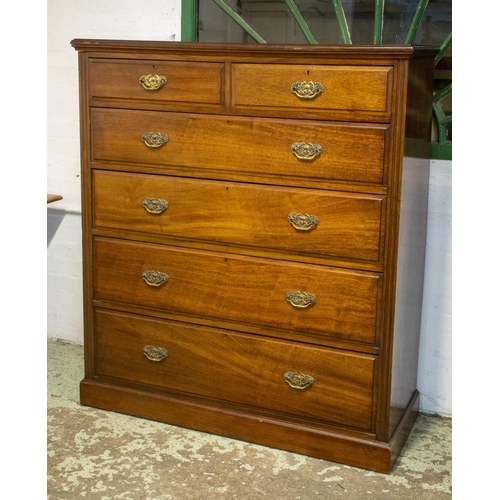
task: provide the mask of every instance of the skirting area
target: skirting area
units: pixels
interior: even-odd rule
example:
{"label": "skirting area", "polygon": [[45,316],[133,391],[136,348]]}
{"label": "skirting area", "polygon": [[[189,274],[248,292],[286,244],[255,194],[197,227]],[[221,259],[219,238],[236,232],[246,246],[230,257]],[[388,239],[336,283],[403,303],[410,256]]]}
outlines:
{"label": "skirting area", "polygon": [[377,473],[146,420],[79,406],[79,383],[83,376],[83,347],[55,340],[48,340],[48,500],[60,500],[81,498],[100,500],[176,500],[239,499],[300,500],[340,498],[358,500],[365,499],[432,500],[451,499],[451,420],[429,415],[420,415],[400,458],[390,475]]}

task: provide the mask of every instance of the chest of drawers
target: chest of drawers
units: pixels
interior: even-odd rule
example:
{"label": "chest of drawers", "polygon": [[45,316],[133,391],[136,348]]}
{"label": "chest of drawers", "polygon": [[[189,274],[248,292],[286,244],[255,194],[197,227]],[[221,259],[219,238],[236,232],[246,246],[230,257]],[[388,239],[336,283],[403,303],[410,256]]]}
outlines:
{"label": "chest of drawers", "polygon": [[409,47],[359,46],[270,46],[90,40],[73,40],[72,45],[79,53],[81,124],[82,210],[84,261],[85,378],[81,383],[81,403],[383,472],[390,472],[418,412],[417,367],[424,262],[433,68],[433,52]]}

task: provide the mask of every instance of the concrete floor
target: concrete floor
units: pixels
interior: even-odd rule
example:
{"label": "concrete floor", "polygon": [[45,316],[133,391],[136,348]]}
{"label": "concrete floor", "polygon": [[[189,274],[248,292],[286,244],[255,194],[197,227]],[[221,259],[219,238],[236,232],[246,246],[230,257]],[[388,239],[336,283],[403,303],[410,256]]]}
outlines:
{"label": "concrete floor", "polygon": [[420,415],[404,450],[391,474],[386,475],[159,423],[81,406],[79,402],[79,383],[83,376],[83,346],[49,339],[48,344],[48,500],[80,499],[173,500],[241,499],[302,500],[340,498],[358,500],[396,499],[401,500],[449,500],[451,496],[451,420],[429,415]]}

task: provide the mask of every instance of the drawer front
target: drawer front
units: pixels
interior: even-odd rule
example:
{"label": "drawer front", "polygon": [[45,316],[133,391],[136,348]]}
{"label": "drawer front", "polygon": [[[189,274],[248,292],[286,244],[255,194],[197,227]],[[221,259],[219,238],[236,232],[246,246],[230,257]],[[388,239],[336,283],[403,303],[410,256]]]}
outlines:
{"label": "drawer front", "polygon": [[[165,112],[92,109],[92,160],[97,161],[110,161],[163,166],[167,165],[243,173],[272,174],[280,176],[286,183],[286,177],[300,178],[333,179],[374,183],[381,183],[384,179],[385,148],[388,125],[359,125],[293,120],[280,120],[171,113]],[[156,138],[164,137],[156,144],[151,137],[143,134],[156,134]]]}
{"label": "drawer front", "polygon": [[225,320],[257,326],[283,329],[303,333],[370,343],[375,342],[378,298],[381,279],[378,273],[348,271],[324,267],[237,256],[219,253],[183,249],[152,244],[143,244],[105,238],[94,238],[94,298],[160,309],[182,315]]}
{"label": "drawer front", "polygon": [[383,112],[388,112],[390,67],[290,65],[246,64],[233,64],[233,106],[264,108],[262,107],[292,108],[304,110],[316,110],[320,109]]}
{"label": "drawer front", "polygon": [[99,59],[91,59],[89,67],[89,94],[91,98],[105,98],[176,103],[189,103],[220,104],[222,99],[222,72],[224,67],[223,63],[184,62],[166,61],[134,61]]}
{"label": "drawer front", "polygon": [[198,240],[305,254],[372,261],[378,261],[380,252],[381,216],[384,197],[380,196],[281,188],[239,183],[188,179],[173,177],[112,172],[95,170],[94,175],[94,227],[102,227],[141,231],[171,236],[188,240]]}
{"label": "drawer front", "polygon": [[[376,361],[374,356],[322,348],[211,329],[184,325],[161,320],[147,319],[133,315],[96,311],[95,374],[227,401],[304,417],[318,419],[370,431],[372,424],[374,370]],[[303,374],[313,378],[299,377],[290,374]]]}

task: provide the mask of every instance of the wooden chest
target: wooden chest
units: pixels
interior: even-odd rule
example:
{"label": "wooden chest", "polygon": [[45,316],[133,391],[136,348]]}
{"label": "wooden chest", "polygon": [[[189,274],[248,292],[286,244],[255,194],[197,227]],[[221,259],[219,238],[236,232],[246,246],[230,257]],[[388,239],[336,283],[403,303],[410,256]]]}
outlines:
{"label": "wooden chest", "polygon": [[417,369],[425,245],[433,66],[433,52],[404,46],[288,46],[84,40],[73,40],[72,45],[79,52],[85,321],[85,378],[81,384],[81,403],[383,472],[390,472],[418,412]]}

